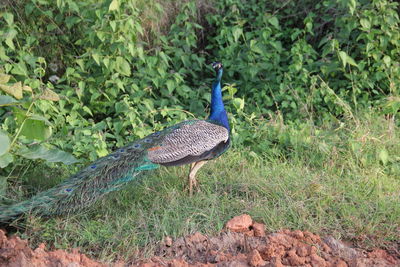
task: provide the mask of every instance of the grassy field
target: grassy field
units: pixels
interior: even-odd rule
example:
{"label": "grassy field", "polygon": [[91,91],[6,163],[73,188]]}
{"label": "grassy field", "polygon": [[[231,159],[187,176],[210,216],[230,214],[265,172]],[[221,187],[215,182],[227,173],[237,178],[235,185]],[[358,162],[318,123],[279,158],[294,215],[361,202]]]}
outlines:
{"label": "grassy field", "polygon": [[[138,255],[150,255],[157,242],[168,236],[177,237],[198,231],[209,234],[219,232],[229,218],[246,212],[258,221],[265,222],[268,232],[284,228],[308,230],[323,235],[332,235],[338,238],[352,241],[363,247],[384,247],[399,238],[400,206],[400,129],[393,120],[376,115],[364,114],[317,127],[309,123],[294,127],[277,120],[262,123],[249,131],[254,134],[253,145],[244,147],[235,147],[219,158],[205,165],[198,174],[202,191],[189,198],[184,189],[188,167],[162,168],[139,183],[132,183],[123,190],[111,194],[92,207],[77,214],[50,219],[30,218],[21,232],[22,236],[31,239],[33,246],[43,241],[57,248],[81,247],[84,252],[108,262],[118,258],[126,259]],[[25,174],[27,187],[43,189],[50,186],[41,176],[45,172],[55,176],[48,170],[32,167]]]}

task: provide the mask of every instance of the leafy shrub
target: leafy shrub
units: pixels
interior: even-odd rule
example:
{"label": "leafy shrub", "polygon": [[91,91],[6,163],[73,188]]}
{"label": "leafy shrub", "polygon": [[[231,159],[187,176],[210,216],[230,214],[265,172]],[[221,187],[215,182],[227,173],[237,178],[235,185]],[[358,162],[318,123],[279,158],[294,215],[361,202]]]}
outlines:
{"label": "leafy shrub", "polygon": [[400,41],[399,17],[396,9],[398,5],[390,1],[322,1],[317,4],[313,1],[303,1],[301,7],[294,1],[288,1],[283,4],[279,1],[267,1],[263,4],[253,0],[243,1],[225,0],[220,2],[219,8],[224,11],[210,17],[211,22],[219,29],[219,35],[210,37],[209,48],[229,66],[227,80],[235,82],[239,88],[238,94],[246,98],[246,111],[265,114],[273,110],[280,110],[287,119],[295,120],[316,115],[333,114],[337,116],[346,112],[342,105],[337,103],[341,98],[353,108],[366,107],[390,94],[398,95],[397,89],[400,81],[399,56]]}
{"label": "leafy shrub", "polygon": [[351,116],[352,111],[375,105],[381,106],[383,112],[392,116],[397,115],[400,108],[398,93],[400,82],[399,58],[400,38],[398,4],[387,0],[373,1],[361,0],[341,1],[325,0],[318,3],[306,1],[300,6],[294,1],[219,0],[215,1],[139,1],[111,0],[107,1],[45,0],[20,0],[1,5],[0,26],[0,69],[2,131],[0,137],[6,145],[0,146],[2,168],[12,161],[12,156],[23,156],[42,148],[39,158],[49,159],[48,153],[58,153],[57,161],[72,162],[73,158],[59,151],[67,151],[84,161],[91,161],[115,148],[165,126],[194,116],[205,117],[209,106],[211,71],[206,65],[217,58],[225,63],[226,99],[232,123],[234,144],[254,145],[254,134],[248,131],[248,126],[262,122],[273,113],[281,114],[284,120],[299,124],[306,119],[318,123],[331,117]]}

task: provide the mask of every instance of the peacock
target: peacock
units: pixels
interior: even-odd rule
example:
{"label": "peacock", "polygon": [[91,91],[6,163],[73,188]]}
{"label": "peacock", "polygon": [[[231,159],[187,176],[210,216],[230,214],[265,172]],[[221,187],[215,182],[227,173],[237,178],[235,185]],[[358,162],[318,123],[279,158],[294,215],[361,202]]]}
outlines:
{"label": "peacock", "polygon": [[211,104],[211,109],[209,118],[205,120],[187,120],[150,135],[144,138],[129,144],[94,162],[53,188],[35,195],[30,199],[13,205],[0,207],[0,221],[5,222],[15,219],[22,214],[33,213],[42,216],[58,215],[72,212],[80,208],[86,207],[108,193],[120,189],[128,182],[139,179],[160,166],[175,166],[190,164],[190,168],[188,176],[188,184],[189,194],[193,195],[193,189],[199,187],[196,178],[196,173],[206,162],[219,156],[230,147],[230,128],[228,118],[222,98],[221,81],[224,66],[219,62],[213,62],[212,66],[216,73],[216,78],[212,85]]}

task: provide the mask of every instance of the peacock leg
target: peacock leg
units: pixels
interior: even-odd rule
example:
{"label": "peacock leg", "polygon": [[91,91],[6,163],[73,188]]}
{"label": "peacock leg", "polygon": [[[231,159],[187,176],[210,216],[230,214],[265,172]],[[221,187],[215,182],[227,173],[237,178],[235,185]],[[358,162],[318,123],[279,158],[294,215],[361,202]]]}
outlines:
{"label": "peacock leg", "polygon": [[189,193],[191,197],[193,193],[193,187],[198,187],[198,184],[196,179],[195,176],[197,172],[206,162],[207,161],[199,161],[191,164],[188,178],[189,186]]}

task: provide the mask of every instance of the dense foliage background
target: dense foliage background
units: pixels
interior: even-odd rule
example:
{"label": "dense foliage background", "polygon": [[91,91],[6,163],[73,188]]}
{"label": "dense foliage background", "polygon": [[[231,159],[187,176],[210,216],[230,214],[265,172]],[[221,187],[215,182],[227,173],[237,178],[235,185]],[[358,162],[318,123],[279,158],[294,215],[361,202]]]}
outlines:
{"label": "dense foliage background", "polygon": [[77,157],[83,162],[91,161],[130,141],[144,136],[167,125],[192,117],[203,117],[207,115],[210,98],[210,86],[213,73],[207,64],[215,60],[222,60],[225,66],[225,97],[233,128],[234,145],[251,145],[256,153],[262,153],[274,145],[273,140],[266,140],[250,127],[261,126],[278,114],[285,122],[300,125],[304,123],[319,124],[326,120],[336,120],[374,106],[379,112],[396,117],[400,108],[399,88],[400,84],[400,47],[399,6],[394,0],[339,0],[305,1],[300,5],[295,1],[217,0],[178,1],[72,0],[5,0],[0,5],[0,119],[0,166],[6,176],[17,166],[26,164],[22,158],[43,159],[49,162],[75,163]]}

